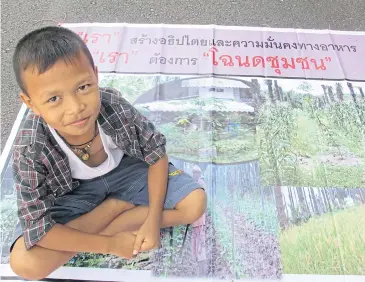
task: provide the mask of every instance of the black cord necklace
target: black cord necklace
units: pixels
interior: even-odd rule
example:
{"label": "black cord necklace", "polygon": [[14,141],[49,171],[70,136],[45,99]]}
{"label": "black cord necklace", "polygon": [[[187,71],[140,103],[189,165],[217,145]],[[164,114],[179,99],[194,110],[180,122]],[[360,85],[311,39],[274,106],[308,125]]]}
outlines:
{"label": "black cord necklace", "polygon": [[93,142],[97,135],[98,134],[94,135],[94,137],[89,141],[79,145],[73,145],[69,144],[69,146],[74,147],[78,147],[83,146],[91,142]]}
{"label": "black cord necklace", "polygon": [[69,144],[69,146],[74,147],[79,147],[87,144],[94,141],[94,140],[98,134],[99,133],[97,129],[97,122],[95,125],[95,133],[92,139],[89,141],[82,144],[77,145],[73,145]]}
{"label": "black cord necklace", "polygon": [[[99,132],[97,129],[97,123],[95,123],[95,133],[92,139],[89,141],[79,145],[72,145],[67,142],[62,136],[62,138],[67,145],[77,154],[82,161],[86,161],[89,160],[90,156],[90,153],[88,153],[88,150],[91,146],[93,142],[99,133]],[[78,147],[83,146],[86,145],[84,148],[72,148],[74,147]]]}

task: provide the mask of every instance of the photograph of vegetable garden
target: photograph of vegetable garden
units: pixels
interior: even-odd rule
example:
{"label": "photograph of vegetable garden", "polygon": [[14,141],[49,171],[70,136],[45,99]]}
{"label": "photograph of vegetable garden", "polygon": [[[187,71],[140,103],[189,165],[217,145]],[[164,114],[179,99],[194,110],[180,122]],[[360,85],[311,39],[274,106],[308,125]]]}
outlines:
{"label": "photograph of vegetable garden", "polygon": [[365,186],[365,173],[364,125],[365,116],[365,83],[361,82],[355,83],[324,81],[249,79],[233,77],[214,77],[137,76],[115,75],[103,75],[102,84],[115,87],[145,115],[154,122],[167,137],[169,155],[185,160],[221,163],[243,162],[259,159],[261,171],[261,182],[265,185],[283,185],[350,188]]}
{"label": "photograph of vegetable garden", "polygon": [[[190,226],[182,226],[162,230],[162,245],[160,249],[129,260],[95,254],[78,254],[66,266],[149,270],[161,277],[213,277],[229,279],[250,278],[278,279],[283,274],[365,275],[365,181],[365,136],[364,132],[365,112],[365,82],[346,82],[230,77],[100,74],[100,86],[116,88],[167,137],[167,149],[170,161],[177,167],[192,175],[206,189],[208,196],[208,209],[201,219]],[[7,167],[1,176],[1,217],[0,230],[2,263],[8,263],[9,255],[8,251],[16,221],[16,203],[9,157]]]}

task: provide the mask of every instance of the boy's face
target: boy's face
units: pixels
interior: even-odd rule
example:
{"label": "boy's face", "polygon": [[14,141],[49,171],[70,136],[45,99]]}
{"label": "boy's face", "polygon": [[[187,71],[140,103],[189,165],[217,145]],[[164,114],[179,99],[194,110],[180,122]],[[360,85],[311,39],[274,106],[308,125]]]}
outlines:
{"label": "boy's face", "polygon": [[21,92],[21,98],[34,113],[42,117],[46,123],[55,129],[64,137],[69,141],[82,139],[82,136],[89,136],[94,129],[95,123],[100,111],[100,99],[98,85],[98,79],[97,68],[93,69],[87,58],[81,51],[79,55],[73,58],[72,63],[66,62],[62,59],[44,73],[39,75],[36,69],[34,72],[31,67],[23,73],[23,80],[29,96]]}

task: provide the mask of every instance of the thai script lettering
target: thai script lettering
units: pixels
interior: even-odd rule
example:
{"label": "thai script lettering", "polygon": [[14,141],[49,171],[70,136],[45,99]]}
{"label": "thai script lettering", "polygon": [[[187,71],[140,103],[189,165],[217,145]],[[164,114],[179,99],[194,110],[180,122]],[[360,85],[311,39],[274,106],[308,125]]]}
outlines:
{"label": "thai script lettering", "polygon": [[289,49],[300,50],[306,50],[328,52],[326,51],[349,52],[357,52],[357,47],[353,45],[323,44],[317,44],[296,42],[292,43],[286,42],[276,42],[272,36],[268,37],[266,41],[249,41],[233,40],[207,39],[193,38],[189,35],[184,35],[178,38],[173,35],[168,35],[167,37],[155,38],[150,38],[147,34],[143,34],[139,37],[130,38],[130,44],[151,45],[164,45],[187,46],[232,47],[251,48],[268,49],[291,50]]}
{"label": "thai script lettering", "polygon": [[234,56],[226,54],[218,55],[219,50],[217,48],[213,47],[203,54],[204,57],[210,57],[213,65],[216,66],[231,67],[260,68],[270,68],[274,69],[275,73],[281,75],[283,69],[293,69],[314,70],[323,71],[327,70],[327,63],[332,61],[331,57],[326,57],[318,59],[310,57],[295,57],[273,56],[244,56],[238,55]]}

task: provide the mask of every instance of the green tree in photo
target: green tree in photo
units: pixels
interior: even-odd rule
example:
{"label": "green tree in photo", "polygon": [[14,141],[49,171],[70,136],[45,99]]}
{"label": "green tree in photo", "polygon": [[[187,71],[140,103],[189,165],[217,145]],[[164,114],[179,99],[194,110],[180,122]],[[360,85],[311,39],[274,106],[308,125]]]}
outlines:
{"label": "green tree in photo", "polygon": [[268,87],[268,92],[270,100],[270,101],[272,104],[276,104],[276,98],[274,94],[273,87],[273,85],[272,80],[266,80],[266,83]]}
{"label": "green tree in photo", "polygon": [[274,90],[276,98],[276,100],[282,102],[283,100],[282,96],[281,95],[280,88],[278,84],[278,81],[276,80],[274,80]]}
{"label": "green tree in photo", "polygon": [[328,91],[328,95],[332,103],[333,101],[333,103],[336,102],[335,97],[333,91],[333,87],[331,86],[327,86]]}
{"label": "green tree in photo", "polygon": [[262,181],[268,183],[274,184],[275,188],[275,193],[277,205],[277,210],[279,215],[281,228],[284,229],[288,227],[288,220],[285,214],[285,210],[281,190],[281,186],[284,186],[296,181],[297,173],[297,158],[295,153],[293,152],[291,144],[296,132],[295,114],[293,109],[287,106],[281,105],[273,106],[268,104],[261,112],[259,117],[260,129],[260,138],[259,142],[260,152],[260,161],[262,165]]}
{"label": "green tree in photo", "polygon": [[360,94],[362,100],[365,100],[365,95],[363,90],[362,87],[358,87]]}
{"label": "green tree in photo", "polygon": [[357,96],[356,94],[352,83],[348,82],[347,85],[350,91],[350,96],[351,94],[352,99],[356,106],[358,104],[357,100]]}
{"label": "green tree in photo", "polygon": [[344,97],[343,88],[341,83],[336,83],[336,95],[339,101],[342,101],[340,102],[344,101]]}

